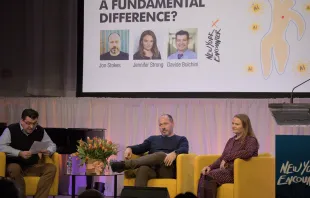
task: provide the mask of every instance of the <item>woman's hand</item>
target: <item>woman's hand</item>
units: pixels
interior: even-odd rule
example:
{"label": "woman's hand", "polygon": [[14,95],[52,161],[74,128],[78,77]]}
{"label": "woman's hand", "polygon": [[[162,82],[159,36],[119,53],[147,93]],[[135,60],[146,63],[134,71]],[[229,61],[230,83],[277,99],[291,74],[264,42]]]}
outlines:
{"label": "woman's hand", "polygon": [[211,171],[211,168],[208,166],[207,166],[203,168],[201,172],[202,175],[206,175],[207,174]]}
{"label": "woman's hand", "polygon": [[225,166],[226,162],[223,160],[222,160],[220,165],[220,169],[225,169],[226,167]]}

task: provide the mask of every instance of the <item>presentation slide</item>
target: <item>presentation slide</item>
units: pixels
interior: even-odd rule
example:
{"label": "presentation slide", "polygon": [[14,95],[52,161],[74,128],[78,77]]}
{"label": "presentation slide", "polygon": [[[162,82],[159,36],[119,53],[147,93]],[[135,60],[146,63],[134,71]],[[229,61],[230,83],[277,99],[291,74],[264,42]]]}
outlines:
{"label": "presentation slide", "polygon": [[[310,78],[310,0],[304,0],[172,0],[84,0],[83,80],[82,93],[133,92],[291,92],[292,88]],[[310,81],[294,91],[296,92],[310,92]]]}

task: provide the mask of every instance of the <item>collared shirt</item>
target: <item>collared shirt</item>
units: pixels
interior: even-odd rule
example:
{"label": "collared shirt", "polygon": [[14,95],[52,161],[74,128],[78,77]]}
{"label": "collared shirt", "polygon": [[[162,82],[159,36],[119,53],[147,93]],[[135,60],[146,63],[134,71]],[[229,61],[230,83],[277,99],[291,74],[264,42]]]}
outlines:
{"label": "collared shirt", "polygon": [[[19,156],[19,152],[21,152],[20,150],[13,148],[10,146],[9,146],[11,142],[11,136],[9,128],[6,128],[3,133],[0,137],[0,152],[5,152],[8,156],[12,156],[16,157]],[[44,135],[41,141],[42,142],[48,142],[48,147],[47,149],[52,155],[55,151],[56,153],[56,144],[53,143],[53,142],[48,135],[44,129]],[[20,128],[22,133],[23,133],[27,136],[31,134],[26,133],[20,123]]]}
{"label": "collared shirt", "polygon": [[196,53],[192,51],[187,49],[187,50],[182,53],[181,53],[177,51],[176,53],[172,54],[167,58],[170,59],[197,59],[197,55]]}

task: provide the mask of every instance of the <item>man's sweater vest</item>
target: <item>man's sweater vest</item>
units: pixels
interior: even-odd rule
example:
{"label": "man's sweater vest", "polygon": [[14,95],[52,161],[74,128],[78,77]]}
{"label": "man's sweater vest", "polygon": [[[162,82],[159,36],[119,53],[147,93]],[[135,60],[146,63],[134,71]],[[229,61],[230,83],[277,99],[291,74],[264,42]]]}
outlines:
{"label": "man's sweater vest", "polygon": [[[9,130],[10,130],[11,140],[10,146],[13,148],[23,151],[29,151],[34,141],[42,141],[44,134],[44,129],[40,126],[38,125],[34,131],[30,134],[28,136],[24,134],[20,127],[20,123],[15,123],[17,124],[12,124],[8,126]],[[39,159],[38,155],[37,154],[33,154],[30,158],[26,159],[24,159],[20,156],[16,157],[8,157],[7,155],[7,164],[12,163],[16,163],[20,165],[23,168],[33,165],[38,163]]]}

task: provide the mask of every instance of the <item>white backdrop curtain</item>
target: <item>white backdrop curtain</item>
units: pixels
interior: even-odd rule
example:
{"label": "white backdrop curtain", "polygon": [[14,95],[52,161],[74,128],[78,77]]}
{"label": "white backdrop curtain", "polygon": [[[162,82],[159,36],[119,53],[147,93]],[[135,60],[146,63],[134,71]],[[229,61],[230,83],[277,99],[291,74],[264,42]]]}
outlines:
{"label": "white backdrop curtain", "polygon": [[[222,151],[227,140],[233,135],[231,131],[231,120],[234,114],[240,113],[244,113],[248,114],[252,122],[255,133],[260,143],[260,153],[267,152],[274,154],[275,148],[275,134],[292,134],[301,135],[306,134],[310,135],[310,127],[289,127],[277,126],[268,108],[268,103],[278,103],[289,102],[289,99],[118,99],[96,98],[0,98],[0,122],[14,123],[20,119],[20,115],[23,109],[31,107],[39,111],[40,115],[39,121],[41,125],[45,127],[96,128],[106,128],[106,138],[119,143],[121,147],[121,151],[117,157],[121,161],[123,152],[124,146],[140,143],[149,136],[155,134],[159,134],[158,125],[157,121],[159,116],[164,113],[170,114],[174,117],[176,134],[183,135],[188,138],[190,145],[190,152],[198,154],[220,154]],[[106,182],[106,195],[112,195],[113,191],[113,182],[112,178],[107,179],[101,178],[99,179]],[[302,102],[310,103],[310,99],[295,99],[295,103]],[[118,187],[119,193],[122,188],[122,177],[120,177],[118,183]]]}

